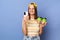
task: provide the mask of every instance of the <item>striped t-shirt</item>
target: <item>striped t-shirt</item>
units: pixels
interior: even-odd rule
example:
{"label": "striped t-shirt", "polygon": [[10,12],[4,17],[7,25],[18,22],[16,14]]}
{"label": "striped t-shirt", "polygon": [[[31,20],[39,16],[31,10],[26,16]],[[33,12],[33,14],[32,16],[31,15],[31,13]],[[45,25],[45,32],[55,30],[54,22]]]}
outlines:
{"label": "striped t-shirt", "polygon": [[37,20],[28,20],[27,23],[27,30],[28,36],[35,36],[39,35],[38,31],[39,33],[39,24]]}

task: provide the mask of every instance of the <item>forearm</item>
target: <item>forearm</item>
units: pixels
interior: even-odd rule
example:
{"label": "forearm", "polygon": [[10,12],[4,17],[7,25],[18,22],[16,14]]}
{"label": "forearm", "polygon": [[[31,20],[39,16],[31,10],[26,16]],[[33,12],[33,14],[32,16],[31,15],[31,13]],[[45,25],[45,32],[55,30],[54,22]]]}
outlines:
{"label": "forearm", "polygon": [[40,27],[39,34],[41,35],[43,32],[43,26],[41,24]]}
{"label": "forearm", "polygon": [[24,35],[27,35],[27,32],[26,23],[23,19],[22,24],[22,30]]}
{"label": "forearm", "polygon": [[43,30],[39,31],[39,35],[42,35],[43,31],[41,31]]}
{"label": "forearm", "polygon": [[24,35],[27,35],[27,33],[26,29],[21,30],[23,31]]}

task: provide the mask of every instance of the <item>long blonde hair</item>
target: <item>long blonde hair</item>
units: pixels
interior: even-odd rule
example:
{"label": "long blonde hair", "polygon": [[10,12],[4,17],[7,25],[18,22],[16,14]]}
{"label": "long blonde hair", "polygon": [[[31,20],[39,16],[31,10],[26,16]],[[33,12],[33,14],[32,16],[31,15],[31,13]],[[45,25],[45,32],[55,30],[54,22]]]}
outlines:
{"label": "long blonde hair", "polygon": [[34,17],[34,19],[37,19],[37,4],[33,2],[28,5],[28,10],[29,20],[30,18],[29,7],[29,5],[33,5],[34,7],[35,12]]}

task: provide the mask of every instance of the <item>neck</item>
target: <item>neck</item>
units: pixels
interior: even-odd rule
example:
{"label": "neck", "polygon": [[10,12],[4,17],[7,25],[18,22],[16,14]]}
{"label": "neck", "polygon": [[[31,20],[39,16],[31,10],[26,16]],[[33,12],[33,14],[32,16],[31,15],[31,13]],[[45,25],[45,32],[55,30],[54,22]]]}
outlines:
{"label": "neck", "polygon": [[30,15],[31,19],[34,19],[34,15]]}

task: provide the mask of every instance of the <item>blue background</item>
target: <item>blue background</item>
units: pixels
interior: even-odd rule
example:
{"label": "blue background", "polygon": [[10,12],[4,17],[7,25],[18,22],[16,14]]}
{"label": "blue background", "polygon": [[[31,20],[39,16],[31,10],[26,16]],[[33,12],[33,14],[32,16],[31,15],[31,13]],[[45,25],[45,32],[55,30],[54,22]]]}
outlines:
{"label": "blue background", "polygon": [[45,17],[47,18],[47,22],[48,22],[44,29],[44,32],[42,36],[41,34],[41,40],[60,40],[60,0],[0,0],[0,40],[22,40],[24,35],[23,36],[22,29],[22,20],[24,11],[27,11],[28,5],[28,4],[32,2],[36,2],[38,6],[38,16]]}

